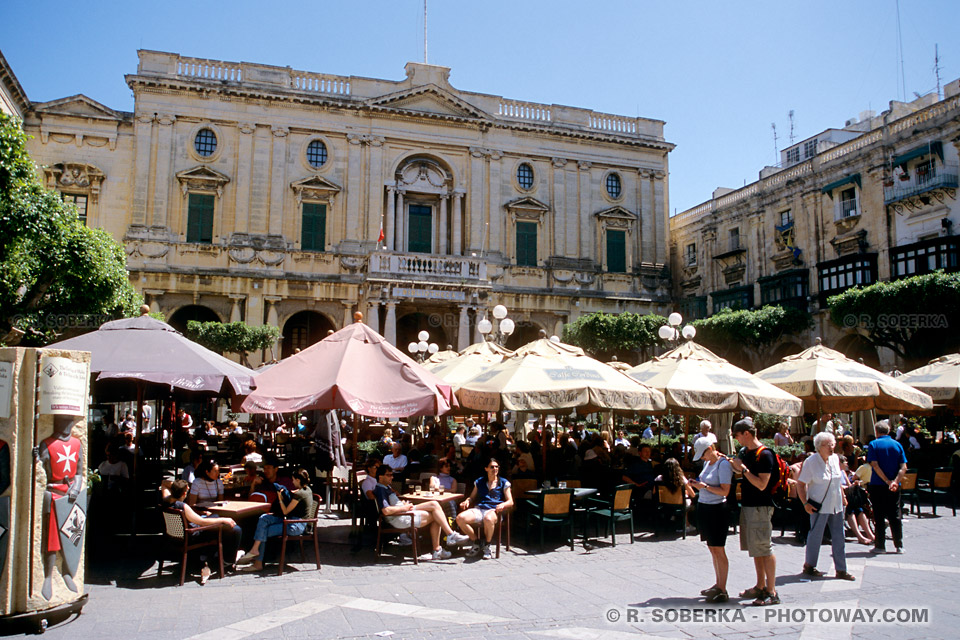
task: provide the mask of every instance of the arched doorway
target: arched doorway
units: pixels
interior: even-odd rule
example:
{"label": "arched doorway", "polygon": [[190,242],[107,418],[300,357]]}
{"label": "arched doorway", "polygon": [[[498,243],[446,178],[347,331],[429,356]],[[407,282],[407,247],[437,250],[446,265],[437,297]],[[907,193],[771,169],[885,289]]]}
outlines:
{"label": "arched doorway", "polygon": [[428,343],[436,343],[440,350],[445,350],[449,342],[444,328],[436,322],[431,322],[432,315],[416,312],[399,317],[397,321],[397,348],[409,356],[408,345],[412,342],[418,342],[418,335],[420,331],[427,331],[429,335]]}
{"label": "arched doorway", "polygon": [[515,350],[524,345],[541,337],[540,334],[542,327],[532,322],[522,321],[515,323],[515,329],[506,342],[506,349]]}
{"label": "arched doorway", "polygon": [[452,172],[448,166],[437,158],[417,155],[404,159],[397,168],[394,175],[397,192],[389,197],[397,198],[388,209],[395,211],[394,216],[387,215],[387,246],[393,250],[408,253],[439,254],[457,253],[461,250],[463,229],[461,217],[453,217],[451,198],[459,197],[453,190],[454,181]]}
{"label": "arched doorway", "polygon": [[294,354],[297,349],[303,350],[323,339],[330,330],[335,330],[333,323],[321,313],[313,311],[305,310],[295,314],[288,319],[283,327],[281,357],[285,358]]}
{"label": "arched doorway", "polygon": [[881,366],[879,356],[875,347],[866,339],[858,334],[849,334],[838,340],[834,348],[853,360],[858,360],[862,358],[864,364],[879,370]]}
{"label": "arched doorway", "polygon": [[207,307],[200,305],[187,305],[174,312],[167,321],[168,324],[185,335],[187,334],[187,325],[189,321],[208,322],[222,322],[221,318],[212,310]]}

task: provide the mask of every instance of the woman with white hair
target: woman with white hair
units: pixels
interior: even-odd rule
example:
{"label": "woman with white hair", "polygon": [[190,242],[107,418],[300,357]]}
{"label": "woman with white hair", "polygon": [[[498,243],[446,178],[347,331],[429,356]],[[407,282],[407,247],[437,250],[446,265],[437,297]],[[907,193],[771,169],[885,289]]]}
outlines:
{"label": "woman with white hair", "polygon": [[816,568],[825,528],[829,526],[836,577],[845,580],[855,580],[854,576],[847,572],[845,553],[844,526],[844,515],[847,501],[843,488],[843,476],[838,457],[834,452],[836,441],[830,432],[819,432],[814,437],[813,444],[816,453],[808,457],[804,462],[798,477],[797,491],[800,499],[810,517],[810,530],[807,537],[805,563],[801,574],[812,577],[821,577],[825,574]]}

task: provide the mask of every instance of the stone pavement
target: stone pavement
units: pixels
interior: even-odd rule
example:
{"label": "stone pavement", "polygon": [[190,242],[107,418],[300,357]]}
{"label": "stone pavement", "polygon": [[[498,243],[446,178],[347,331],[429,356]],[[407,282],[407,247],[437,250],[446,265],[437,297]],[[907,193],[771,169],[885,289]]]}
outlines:
{"label": "stone pavement", "polygon": [[[578,544],[574,551],[554,540],[545,554],[524,551],[523,527],[515,522],[515,547],[496,561],[466,560],[461,554],[442,562],[401,560],[396,546],[390,549],[392,556],[377,562],[369,549],[353,555],[347,545],[327,542],[321,546],[322,570],[292,554],[295,562],[285,575],[241,573],[200,586],[195,580],[179,588],[172,572],[158,578],[149,552],[126,553],[119,546],[111,559],[97,558],[88,569],[89,602],[78,619],[49,629],[46,637],[163,640],[191,638],[210,640],[359,637],[422,638],[575,638],[580,640],[646,638],[787,638],[840,640],[847,638],[956,638],[960,615],[955,599],[960,567],[956,545],[960,521],[941,509],[939,518],[905,519],[905,554],[872,556],[866,547],[847,542],[849,570],[859,579],[853,583],[829,579],[807,581],[799,576],[804,549],[785,540],[776,546],[781,606],[766,608],[704,604],[699,590],[714,583],[709,554],[698,538],[639,533],[635,545],[622,533],[615,548],[603,543],[588,551]],[[753,565],[732,535],[726,545],[731,562],[730,593],[754,584]],[[921,623],[868,623],[870,614],[880,617],[887,608],[906,616],[915,608],[928,617]],[[818,615],[863,615],[864,620],[816,622]],[[819,568],[832,571],[828,546],[822,550]],[[323,533],[335,539],[334,528]]]}

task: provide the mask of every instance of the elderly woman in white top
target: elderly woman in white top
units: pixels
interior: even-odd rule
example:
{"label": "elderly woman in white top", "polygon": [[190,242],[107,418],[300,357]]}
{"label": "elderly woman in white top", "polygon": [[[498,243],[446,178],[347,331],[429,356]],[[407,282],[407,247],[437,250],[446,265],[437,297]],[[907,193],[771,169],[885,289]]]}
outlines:
{"label": "elderly woman in white top", "polygon": [[837,578],[847,580],[855,579],[846,569],[844,530],[844,518],[846,499],[843,489],[843,476],[838,457],[834,452],[836,442],[832,433],[821,432],[815,435],[813,442],[816,453],[809,456],[804,462],[798,477],[798,496],[810,517],[810,530],[807,537],[805,562],[802,574],[813,577],[822,577],[824,573],[816,569],[817,562],[825,528],[830,528],[834,564]]}

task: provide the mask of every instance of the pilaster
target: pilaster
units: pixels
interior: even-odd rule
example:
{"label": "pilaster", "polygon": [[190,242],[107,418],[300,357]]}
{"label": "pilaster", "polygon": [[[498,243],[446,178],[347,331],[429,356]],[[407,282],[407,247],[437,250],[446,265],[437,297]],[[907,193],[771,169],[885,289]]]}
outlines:
{"label": "pilaster", "polygon": [[134,126],[135,154],[134,181],[131,222],[134,225],[146,225],[148,221],[147,214],[151,172],[151,157],[153,125],[155,117],[151,114],[141,114],[136,117]]}
{"label": "pilaster", "polygon": [[287,137],[289,133],[289,129],[285,127],[273,127],[271,131],[273,136],[272,161],[272,178],[270,184],[269,235],[280,236],[283,232],[284,206],[286,190],[288,189],[286,177],[286,159]]}
{"label": "pilaster", "polygon": [[249,228],[250,181],[252,168],[251,162],[253,151],[253,134],[256,129],[256,125],[251,123],[239,123],[238,128],[239,133],[238,146],[238,155],[236,185],[236,202],[233,228],[236,233],[247,233]]}
{"label": "pilaster", "polygon": [[168,114],[161,114],[156,118],[159,125],[155,169],[154,188],[151,224],[158,227],[169,227],[168,214],[168,200],[171,187],[170,182],[172,159],[173,126],[176,120],[175,116]]}

